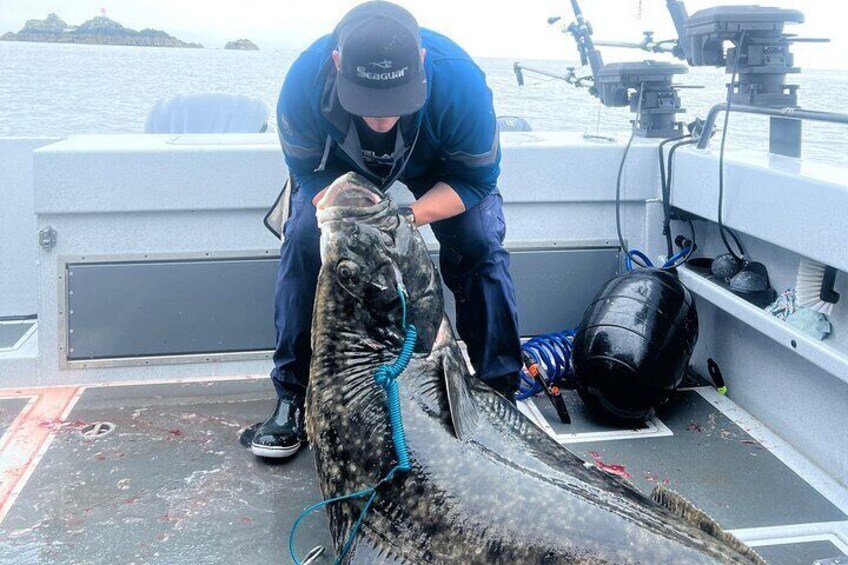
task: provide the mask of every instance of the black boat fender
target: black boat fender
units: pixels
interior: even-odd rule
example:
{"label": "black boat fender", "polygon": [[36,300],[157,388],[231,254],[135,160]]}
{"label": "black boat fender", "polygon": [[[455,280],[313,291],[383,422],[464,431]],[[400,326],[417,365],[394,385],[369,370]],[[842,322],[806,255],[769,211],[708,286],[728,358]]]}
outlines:
{"label": "black boat fender", "polygon": [[681,381],[698,337],[698,317],[693,297],[680,281],[674,271],[658,269],[638,269],[614,278],[606,283],[588,307],[576,332],[573,345],[573,361],[577,390],[586,405],[623,420],[645,420],[655,407],[668,400]]}

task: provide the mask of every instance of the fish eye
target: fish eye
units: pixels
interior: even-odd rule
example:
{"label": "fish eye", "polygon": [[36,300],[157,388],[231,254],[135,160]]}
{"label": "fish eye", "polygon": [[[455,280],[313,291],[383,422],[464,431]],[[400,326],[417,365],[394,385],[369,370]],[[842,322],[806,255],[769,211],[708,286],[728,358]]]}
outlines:
{"label": "fish eye", "polygon": [[359,265],[352,261],[347,259],[342,259],[337,263],[336,270],[337,274],[341,281],[347,283],[355,283],[359,281],[360,269]]}

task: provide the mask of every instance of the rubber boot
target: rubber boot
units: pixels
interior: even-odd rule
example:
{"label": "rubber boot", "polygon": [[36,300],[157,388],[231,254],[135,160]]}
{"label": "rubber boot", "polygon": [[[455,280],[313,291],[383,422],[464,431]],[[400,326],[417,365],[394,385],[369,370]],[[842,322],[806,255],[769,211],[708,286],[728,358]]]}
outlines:
{"label": "rubber boot", "polygon": [[292,398],[278,398],[275,409],[272,415],[256,429],[251,445],[252,452],[259,457],[282,459],[294,456],[305,443],[303,397],[294,397]]}

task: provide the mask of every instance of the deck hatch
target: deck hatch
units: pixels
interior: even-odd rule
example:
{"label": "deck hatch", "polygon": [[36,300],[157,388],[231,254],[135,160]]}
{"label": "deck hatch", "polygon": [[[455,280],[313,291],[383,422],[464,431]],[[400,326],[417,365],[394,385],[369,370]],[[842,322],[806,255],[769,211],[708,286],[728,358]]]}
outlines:
{"label": "deck hatch", "polygon": [[[255,256],[222,257],[184,256],[141,258],[137,256],[66,258],[61,270],[64,284],[60,285],[60,310],[63,362],[69,368],[103,365],[140,365],[195,360],[201,362],[234,357],[269,358],[274,345],[273,301],[279,258],[259,251]],[[515,282],[522,335],[530,335],[559,330],[576,325],[595,292],[604,282],[618,273],[620,261],[618,248],[593,242],[561,242],[544,248],[511,248],[511,270]],[[452,317],[454,302],[451,293],[446,290],[446,309]]]}
{"label": "deck hatch", "polygon": [[274,285],[278,260],[272,257],[232,259],[71,263],[66,264],[67,335],[67,360],[79,360],[194,355],[210,353],[246,352],[272,349],[274,337],[273,308]]}

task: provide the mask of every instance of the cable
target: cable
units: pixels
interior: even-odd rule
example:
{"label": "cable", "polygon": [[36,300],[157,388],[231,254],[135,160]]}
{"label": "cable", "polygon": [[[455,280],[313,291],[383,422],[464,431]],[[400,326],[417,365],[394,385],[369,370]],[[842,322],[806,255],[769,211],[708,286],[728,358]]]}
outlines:
{"label": "cable", "polygon": [[[690,255],[695,252],[697,248],[696,239],[696,233],[692,219],[688,219],[687,222],[689,226],[691,235],[691,246],[692,250]],[[686,257],[687,262],[690,257]]]}
{"label": "cable", "polygon": [[694,246],[690,246],[683,249],[677,253],[673,255],[663,264],[662,269],[670,269],[680,265],[677,265],[678,260],[679,261],[685,262],[686,258],[693,252]]}
{"label": "cable", "polygon": [[691,219],[687,220],[690,228],[691,237],[691,241],[690,245],[679,252],[669,257],[662,267],[664,269],[675,269],[688,261],[697,249],[696,240],[696,235],[694,225]]}
{"label": "cable", "polygon": [[671,179],[673,168],[674,155],[677,149],[683,146],[695,144],[698,140],[690,138],[692,136],[684,136],[681,141],[672,146],[669,152],[667,171],[667,196],[670,197],[672,184]]}
{"label": "cable", "polygon": [[689,246],[676,254],[672,254],[673,249],[670,244],[671,238],[670,222],[671,218],[671,208],[670,203],[672,184],[674,156],[677,149],[685,145],[693,144],[697,141],[691,134],[677,140],[667,140],[662,143],[670,141],[678,141],[669,149],[668,164],[667,169],[661,173],[665,178],[663,185],[663,196],[664,210],[666,211],[664,229],[670,249],[666,263],[661,267],[664,269],[673,269],[687,262],[694,253],[697,247],[696,242],[696,235],[694,225],[691,219],[686,219],[689,225],[691,237]]}
{"label": "cable", "polygon": [[[619,164],[616,183],[616,197],[615,204],[616,224],[617,234],[620,245],[626,256],[631,262],[645,268],[652,266],[650,260],[645,262],[631,251],[626,245],[622,234],[620,208],[621,186],[621,182],[623,170],[629,151],[635,136],[635,129],[632,129],[630,136],[626,145]],[[637,103],[636,116],[634,126],[637,126],[641,118],[641,109],[642,103],[644,82],[642,82],[637,92],[639,97]],[[643,253],[638,254],[647,259]]]}
{"label": "cable", "polygon": [[[696,142],[690,134],[681,138],[663,140],[659,145],[660,173],[663,192],[663,202],[665,218],[664,231],[667,240],[668,252],[668,260],[659,268],[664,269],[674,269],[687,261],[695,251],[695,232],[693,223],[689,220],[690,229],[692,234],[691,245],[674,254],[669,226],[670,214],[670,195],[673,152],[680,146]],[[632,130],[619,164],[616,183],[616,196],[615,205],[617,234],[620,245],[625,254],[625,265],[628,270],[632,270],[634,264],[644,268],[654,268],[653,262],[643,252],[627,247],[624,240],[621,225],[621,182],[624,165],[635,135],[635,130]],[[670,150],[669,157],[669,166],[666,172],[663,154],[664,145],[673,141],[678,141]],[[641,118],[641,110],[644,81],[638,90],[639,98],[637,103],[635,126]]]}
{"label": "cable", "polygon": [[[738,66],[742,49],[747,33],[747,31],[743,31],[740,37],[739,43],[736,49],[734,65],[730,83],[727,94],[726,101],[726,108],[720,147],[719,166],[719,188],[717,220],[720,235],[723,242],[729,253],[738,260],[744,262],[746,261],[746,253],[738,237],[728,228],[724,226],[723,221],[724,172],[724,161],[726,141],[729,120],[731,112],[731,94],[733,91],[738,71]],[[726,237],[728,232],[738,247],[739,253],[738,256]]]}
{"label": "cable", "polygon": [[675,151],[682,146],[696,143],[691,134],[672,140],[666,140],[660,144],[661,159],[661,163],[663,162],[662,155],[662,145],[669,141],[676,141],[669,151],[667,171],[660,173],[664,178],[662,185],[662,193],[664,216],[663,233],[666,237],[668,251],[667,256],[671,257],[674,253],[670,228],[671,212],[671,206],[670,202],[672,181],[673,161]]}
{"label": "cable", "polygon": [[664,225],[663,233],[666,237],[667,251],[668,256],[672,255],[673,251],[673,246],[670,232],[668,228],[670,212],[670,206],[666,196],[668,179],[665,166],[664,151],[665,145],[676,140],[676,138],[669,138],[660,142],[658,147],[659,165],[661,181],[661,189],[663,197]]}
{"label": "cable", "polygon": [[616,195],[615,206],[616,220],[617,236],[621,247],[630,260],[644,267],[648,266],[640,260],[635,262],[632,253],[625,243],[622,232],[620,214],[620,203],[621,179],[624,165],[635,134],[635,132],[631,132],[629,139],[626,145],[619,165],[616,184]]}
{"label": "cable", "polygon": [[625,255],[625,266],[628,271],[633,271],[633,264],[632,257],[634,256],[639,258],[643,263],[639,265],[645,268],[653,268],[655,267],[653,263],[647,255],[640,251],[635,249],[630,250],[631,255]]}

